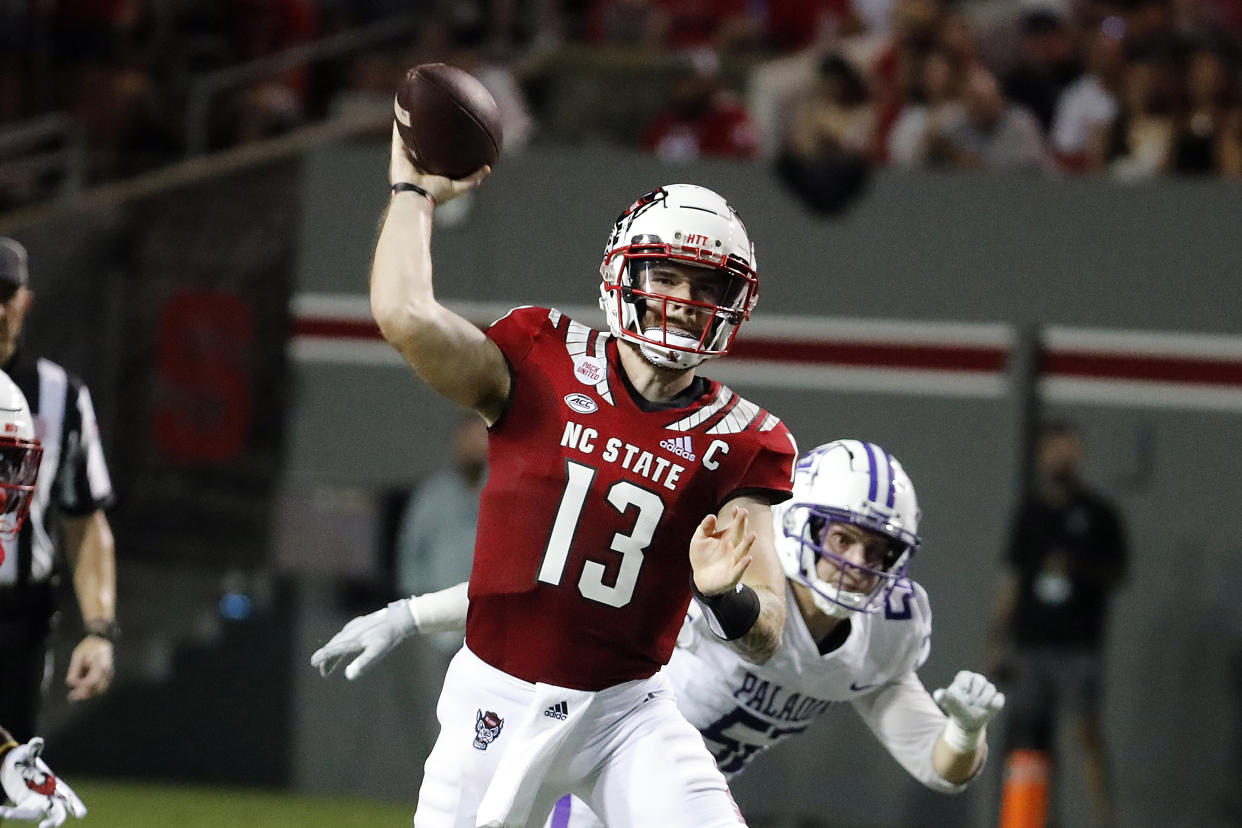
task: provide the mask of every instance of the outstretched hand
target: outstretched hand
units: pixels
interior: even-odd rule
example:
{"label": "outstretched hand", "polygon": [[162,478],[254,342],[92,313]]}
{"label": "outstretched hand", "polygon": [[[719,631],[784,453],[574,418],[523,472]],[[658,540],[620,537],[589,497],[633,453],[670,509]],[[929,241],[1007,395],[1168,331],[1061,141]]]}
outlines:
{"label": "outstretched hand", "polygon": [[689,552],[695,587],[705,596],[719,595],[730,591],[740,583],[743,576],[753,559],[750,553],[757,535],[748,529],[748,513],[745,508],[734,506],[732,512],[732,520],[722,528],[715,515],[709,515],[699,524],[691,541]]}
{"label": "outstretched hand", "polygon": [[419,630],[410,609],[410,599],[402,599],[367,615],[356,617],[311,656],[311,663],[325,678],[341,663],[349,661],[344,672],[346,679],[355,680],[406,638]]}
{"label": "outstretched hand", "polygon": [[401,183],[412,183],[424,190],[430,195],[436,204],[442,204],[478,186],[491,172],[491,166],[484,166],[466,178],[456,179],[433,175],[419,170],[414,164],[409,152],[399,134],[395,120],[393,124],[389,179],[392,186]]}

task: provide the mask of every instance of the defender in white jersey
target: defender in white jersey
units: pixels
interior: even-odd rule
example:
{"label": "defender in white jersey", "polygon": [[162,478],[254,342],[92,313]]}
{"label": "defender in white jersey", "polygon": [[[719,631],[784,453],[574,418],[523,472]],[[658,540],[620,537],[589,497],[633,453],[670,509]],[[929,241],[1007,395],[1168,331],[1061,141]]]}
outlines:
{"label": "defender in white jersey", "polygon": [[[717,637],[696,604],[692,604],[670,662],[663,670],[675,691],[679,710],[700,732],[723,773],[733,776],[765,748],[799,733],[833,706],[848,702],[897,761],[919,782],[939,792],[958,793],[978,774],[986,755],[986,725],[1002,708],[1005,698],[983,675],[961,670],[949,686],[929,694],[916,674],[930,652],[931,612],[925,589],[905,576],[919,545],[919,509],[914,487],[899,462],[878,445],[856,440],[840,440],[815,448],[798,461],[792,499],[774,508],[775,544],[785,570],[788,608],[781,647],[763,666],[746,661]],[[355,676],[408,634],[463,628],[467,602],[465,584],[408,600],[410,622],[397,625],[381,614],[356,619],[324,648],[361,654],[350,667]],[[599,824],[580,801],[565,799],[554,809],[549,828],[582,828]]]}
{"label": "defender in white jersey", "polygon": [[814,719],[835,705],[848,701],[898,762],[923,785],[946,793],[958,792],[976,775],[985,757],[984,725],[1003,706],[1003,696],[982,676],[964,671],[933,700],[916,674],[930,651],[931,611],[925,590],[906,576],[908,565],[919,548],[919,509],[913,485],[898,461],[878,445],[855,440],[839,440],[816,448],[799,459],[792,498],[775,509],[776,547],[786,571],[788,610],[781,649],[762,667],[725,653],[692,607],[667,670],[678,695],[679,710],[701,731],[722,772],[735,775],[760,751],[807,728]]}

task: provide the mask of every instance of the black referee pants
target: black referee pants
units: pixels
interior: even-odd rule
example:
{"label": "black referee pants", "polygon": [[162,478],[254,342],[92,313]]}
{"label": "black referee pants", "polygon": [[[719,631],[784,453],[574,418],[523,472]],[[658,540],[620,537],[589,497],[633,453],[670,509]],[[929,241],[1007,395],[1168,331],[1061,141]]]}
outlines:
{"label": "black referee pants", "polygon": [[51,623],[51,590],[39,585],[33,585],[19,592],[12,588],[0,588],[0,724],[23,744],[36,734]]}

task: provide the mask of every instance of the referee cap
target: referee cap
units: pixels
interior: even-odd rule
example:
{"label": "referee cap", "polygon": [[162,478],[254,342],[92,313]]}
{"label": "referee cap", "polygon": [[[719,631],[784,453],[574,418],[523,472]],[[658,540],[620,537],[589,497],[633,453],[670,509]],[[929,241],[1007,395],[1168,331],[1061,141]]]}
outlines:
{"label": "referee cap", "polygon": [[26,286],[28,282],[27,252],[24,246],[12,238],[0,237],[0,283],[16,286]]}

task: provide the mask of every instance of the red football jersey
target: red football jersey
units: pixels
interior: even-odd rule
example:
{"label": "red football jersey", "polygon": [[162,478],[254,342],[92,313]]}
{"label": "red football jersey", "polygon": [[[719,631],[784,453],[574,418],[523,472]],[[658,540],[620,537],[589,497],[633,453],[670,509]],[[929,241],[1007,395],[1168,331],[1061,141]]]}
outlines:
{"label": "red football jersey", "polygon": [[653,674],[669,660],[690,596],[689,543],[700,521],[735,495],[750,492],[776,503],[789,497],[796,447],[781,421],[719,383],[707,381],[705,392],[681,407],[641,406],[623,377],[615,339],[546,308],[516,308],[486,331],[508,359],[513,381],[508,408],[489,433],[489,478],[482,494],[470,587],[467,644],[485,662],[524,680],[593,691]]}

